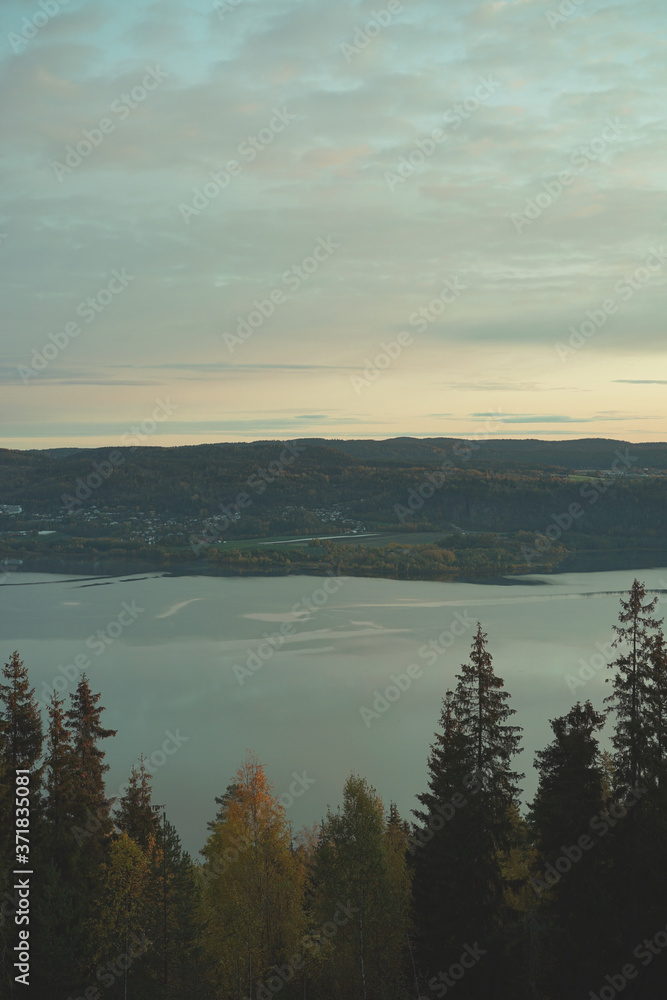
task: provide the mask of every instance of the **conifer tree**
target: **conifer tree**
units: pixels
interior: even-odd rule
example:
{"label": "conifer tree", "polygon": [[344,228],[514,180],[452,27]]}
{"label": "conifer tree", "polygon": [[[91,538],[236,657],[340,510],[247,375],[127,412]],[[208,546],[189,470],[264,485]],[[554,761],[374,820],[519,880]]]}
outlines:
{"label": "conifer tree", "polygon": [[615,941],[613,913],[607,893],[611,888],[607,874],[609,865],[607,844],[600,836],[601,826],[591,822],[604,810],[603,768],[596,732],[604,726],[605,718],[587,701],[584,705],[577,703],[566,715],[550,721],[555,740],[545,749],[536,753],[535,762],[540,778],[537,792],[530,809],[530,821],[536,837],[538,852],[537,874],[531,881],[539,907],[539,918],[544,930],[541,936],[543,986],[557,986],[557,997],[567,1000],[580,991],[584,996],[586,985],[602,973],[609,958],[609,941]]}
{"label": "conifer tree", "polygon": [[613,736],[615,776],[614,790],[622,808],[628,800],[631,804],[627,819],[614,830],[613,842],[616,869],[625,873],[618,894],[618,920],[626,948],[642,932],[649,932],[652,889],[655,879],[649,863],[651,832],[650,815],[656,805],[655,755],[657,746],[655,677],[660,677],[661,671],[656,672],[661,620],[653,616],[658,599],[646,600],[646,587],[635,578],[626,601],[622,599],[618,625],[612,626],[617,636],[612,645],[621,651],[609,666],[616,671],[612,679],[613,693],[606,700],[615,713],[615,727]]}
{"label": "conifer tree", "polygon": [[43,737],[41,715],[36,701],[34,688],[30,687],[27,669],[15,650],[1,672],[7,683],[0,683],[0,711],[3,724],[2,745],[2,755],[7,771],[8,778],[13,781],[17,769],[26,769],[31,771],[31,784],[34,784],[35,794],[39,794],[39,783],[41,776],[41,769],[35,770],[35,766],[41,757]]}
{"label": "conifer tree", "polygon": [[75,693],[71,695],[71,708],[66,714],[72,734],[77,790],[74,834],[80,841],[84,839],[98,845],[111,834],[112,824],[109,815],[109,809],[112,803],[105,795],[104,775],[110,767],[104,762],[105,752],[98,744],[103,740],[115,736],[117,731],[104,728],[101,724],[101,715],[105,708],[98,705],[101,695],[92,693],[85,672],[80,680]]}
{"label": "conifer tree", "polygon": [[515,803],[520,790],[517,783],[525,776],[512,770],[512,760],[520,750],[520,727],[508,725],[508,721],[516,712],[508,706],[509,693],[504,690],[504,681],[494,673],[491,654],[487,650],[487,637],[478,622],[469,660],[462,665],[454,698],[454,709],[456,717],[469,742],[474,771],[483,778],[482,800],[487,811],[488,820],[494,824],[497,838],[501,839],[504,826],[509,826],[507,815],[508,807]]}
{"label": "conifer tree", "polygon": [[119,805],[114,814],[116,825],[145,851],[150,844],[155,842],[159,828],[158,806],[152,804],[152,793],[150,783],[151,776],[146,769],[145,760],[142,754],[139,769],[132,765],[126,793],[121,797]]}
{"label": "conifer tree", "polygon": [[[507,914],[500,852],[511,850],[515,835],[518,782],[523,776],[512,769],[513,757],[519,752],[520,728],[507,723],[515,711],[508,706],[509,697],[502,680],[496,676],[486,644],[486,635],[478,622],[469,661],[462,665],[455,691],[446,693],[441,718],[442,734],[437,734],[429,760],[429,791],[417,797],[426,809],[414,813],[419,823],[415,831],[415,888],[420,964],[434,990],[438,983],[432,977],[448,967],[464,946],[477,940],[483,949],[497,936]],[[494,960],[487,959],[461,982],[460,994],[474,996],[494,981]]]}
{"label": "conifer tree", "polygon": [[40,892],[32,923],[35,942],[34,984],[40,995],[54,999],[64,994],[75,980],[79,967],[81,949],[78,936],[83,913],[80,897],[81,883],[77,865],[80,849],[72,836],[77,791],[74,755],[71,734],[67,727],[63,703],[53,691],[48,709],[48,724],[44,765],[44,840],[40,854]]}
{"label": "conifer tree", "polygon": [[[3,903],[9,903],[8,897],[15,896],[14,904],[5,907],[0,924],[0,976],[14,989],[14,979],[12,965],[14,958],[13,948],[16,942],[16,928],[12,919],[18,899],[14,890],[11,872],[14,867],[16,817],[14,811],[17,771],[29,771],[29,816],[21,816],[21,821],[28,820],[30,855],[31,864],[36,864],[42,841],[41,781],[43,768],[40,764],[43,740],[41,715],[28,676],[28,670],[15,650],[1,671],[4,682],[0,684],[0,897]],[[22,782],[26,775],[20,775]]]}
{"label": "conifer tree", "polygon": [[635,578],[627,600],[621,600],[620,624],[612,627],[617,636],[612,645],[623,650],[608,666],[615,671],[613,679],[613,694],[606,699],[615,713],[616,719],[615,731],[612,741],[614,746],[617,781],[626,788],[633,788],[646,779],[650,766],[651,746],[650,689],[653,668],[652,649],[662,621],[653,616],[658,598],[643,603],[646,597],[646,587]]}
{"label": "conifer tree", "polygon": [[75,778],[75,761],[71,734],[66,724],[66,715],[63,709],[64,701],[58,698],[54,690],[48,709],[49,721],[45,762],[45,820],[53,847],[61,843],[64,829],[70,829],[74,816],[74,805],[77,793]]}

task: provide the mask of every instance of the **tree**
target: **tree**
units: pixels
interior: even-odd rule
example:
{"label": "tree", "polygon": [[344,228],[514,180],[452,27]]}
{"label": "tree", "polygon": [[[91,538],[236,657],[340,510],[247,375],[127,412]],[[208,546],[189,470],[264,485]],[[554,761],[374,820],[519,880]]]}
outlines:
{"label": "tree", "polygon": [[[27,670],[16,650],[2,669],[2,676],[6,683],[0,683],[0,893],[4,903],[9,895],[14,894],[16,907],[19,898],[12,890],[13,881],[11,874],[16,853],[14,832],[18,816],[14,813],[17,777],[24,783],[27,775],[16,775],[20,771],[28,771],[29,811],[28,816],[22,815],[21,820],[29,829],[30,861],[36,863],[41,841],[41,781],[43,768],[38,765],[42,752],[42,722],[34,692],[30,685]],[[8,988],[14,988],[13,947],[16,943],[16,927],[6,919],[10,914],[3,911],[0,927],[0,975],[8,982]],[[20,809],[27,808],[24,799]]]}
{"label": "tree", "polygon": [[604,972],[610,940],[616,948],[613,899],[604,890],[614,890],[609,875],[608,851],[591,821],[603,811],[605,804],[603,765],[595,733],[603,727],[606,718],[587,701],[584,705],[577,703],[566,715],[550,721],[555,740],[545,749],[536,753],[535,764],[540,776],[537,793],[528,812],[538,848],[538,870],[531,883],[539,903],[539,919],[545,930],[541,936],[543,985],[558,984],[558,995],[564,1000],[586,991],[586,985]]}
{"label": "tree", "polygon": [[[641,925],[648,932],[646,899],[652,896],[653,874],[647,865],[649,826],[646,818],[655,800],[656,781],[653,769],[656,762],[656,748],[660,739],[654,727],[660,718],[658,694],[661,688],[660,652],[658,636],[662,620],[653,616],[658,598],[646,601],[646,587],[635,578],[626,601],[622,599],[618,625],[613,626],[616,637],[612,645],[621,649],[619,656],[608,666],[616,671],[612,679],[613,693],[605,700],[615,712],[615,727],[612,743],[614,747],[615,791],[618,797],[633,796],[635,801],[627,819],[615,833],[614,839],[616,867],[625,872],[619,900],[619,915],[627,945],[639,935]],[[657,692],[654,685],[657,677],[659,681]]]}
{"label": "tree", "polygon": [[634,788],[645,779],[649,767],[651,738],[649,689],[651,684],[653,667],[652,653],[656,634],[662,621],[653,617],[658,598],[643,604],[646,594],[645,586],[635,579],[626,601],[621,600],[620,624],[612,627],[617,636],[612,645],[624,650],[608,667],[616,671],[612,680],[614,692],[605,701],[610,704],[616,715],[615,733],[612,739],[615,750],[615,760],[618,781],[627,788]]}
{"label": "tree", "polygon": [[254,996],[258,986],[277,972],[297,950],[302,925],[301,908],[303,872],[290,844],[291,834],[284,808],[275,798],[263,767],[250,753],[235,775],[232,787],[221,803],[221,819],[215,825],[202,852],[205,858],[203,867],[202,914],[206,924],[203,940],[204,950],[212,963],[215,986],[222,991],[244,991],[240,995]]}
{"label": "tree", "polygon": [[2,753],[9,779],[13,782],[17,770],[25,769],[31,771],[31,782],[35,784],[34,792],[38,794],[41,769],[35,771],[35,765],[41,756],[43,738],[41,716],[36,702],[34,688],[30,687],[27,669],[16,650],[2,669],[2,675],[9,682],[5,684],[0,683],[0,702],[4,706],[1,711],[3,726]]}
{"label": "tree", "polygon": [[647,710],[648,722],[652,736],[649,748],[649,772],[648,779],[660,800],[662,813],[667,817],[666,801],[667,795],[667,646],[664,635],[660,632],[651,638],[649,652],[649,686],[647,694]]}
{"label": "tree", "polygon": [[[466,943],[478,940],[483,948],[497,935],[507,914],[501,857],[512,849],[515,842],[518,781],[524,776],[512,770],[512,759],[519,750],[519,727],[507,724],[514,712],[507,704],[509,697],[502,680],[495,675],[485,636],[478,622],[469,661],[462,665],[455,691],[446,693],[441,716],[442,733],[438,733],[429,758],[429,791],[417,797],[425,808],[416,812],[415,888],[420,964],[435,989],[433,976],[448,968]],[[489,958],[468,974],[460,987],[461,995],[496,989],[499,975],[493,976],[494,960]]]}
{"label": "tree", "polygon": [[159,827],[158,807],[152,804],[152,793],[150,783],[152,775],[147,772],[143,755],[141,755],[139,771],[133,764],[125,794],[121,797],[119,805],[114,814],[117,826],[145,851],[155,841]]}
{"label": "tree", "polygon": [[478,621],[469,660],[462,665],[454,698],[454,708],[456,717],[468,739],[475,772],[483,777],[482,801],[488,811],[487,816],[496,828],[496,835],[500,840],[504,827],[508,827],[507,810],[517,799],[520,790],[517,784],[525,775],[514,772],[511,767],[513,757],[520,752],[520,727],[508,725],[508,720],[516,711],[508,707],[509,693],[503,690],[504,681],[495,675],[486,642],[487,637]]}
{"label": "tree", "polygon": [[149,874],[149,863],[143,849],[123,832],[110,846],[107,859],[103,862],[100,870],[97,914],[94,937],[95,947],[93,958],[96,968],[95,980],[108,989],[115,986],[112,996],[125,996],[128,983],[141,983],[141,965],[153,944],[145,933],[149,915],[147,893]]}
{"label": "tree", "polygon": [[45,821],[47,825],[50,841],[54,846],[61,843],[65,829],[69,831],[74,817],[74,805],[77,793],[75,782],[75,760],[71,733],[67,727],[65,713],[63,709],[64,700],[58,699],[54,690],[48,707],[49,723],[47,735],[47,750],[45,760]]}
{"label": "tree", "polygon": [[320,830],[314,873],[313,937],[317,944],[318,961],[313,963],[311,974],[316,977],[321,997],[346,997],[352,1000],[383,1000],[402,995],[405,948],[410,928],[410,875],[406,866],[407,831],[394,806],[390,811],[389,821],[385,819],[382,801],[364,779],[351,775],[345,783],[342,806],[335,814],[329,810]]}
{"label": "tree", "polygon": [[75,820],[81,825],[74,828],[74,835],[81,841],[97,844],[103,839],[110,836],[113,828],[108,812],[113,801],[106,798],[104,776],[109,767],[104,761],[105,752],[98,745],[99,741],[115,736],[118,731],[103,728],[100,720],[104,708],[98,705],[101,694],[92,694],[87,677],[84,672],[74,694],[70,696],[72,705],[66,715],[71,727],[77,791],[75,810]]}

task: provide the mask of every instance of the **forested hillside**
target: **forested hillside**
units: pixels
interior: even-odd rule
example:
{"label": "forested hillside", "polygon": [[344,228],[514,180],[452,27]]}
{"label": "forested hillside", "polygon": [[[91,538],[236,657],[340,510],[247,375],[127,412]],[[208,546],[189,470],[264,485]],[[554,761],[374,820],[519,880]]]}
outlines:
{"label": "forested hillside", "polygon": [[[667,647],[655,603],[636,579],[609,631],[616,643],[605,704],[578,701],[564,716],[551,720],[553,739],[531,762],[539,774],[537,793],[527,808],[521,805],[521,727],[480,623],[453,690],[443,691],[440,725],[428,750],[428,787],[415,790],[419,804],[412,818],[403,817],[358,774],[341,775],[341,803],[298,832],[287,821],[283,796],[275,797],[262,764],[250,753],[243,762],[215,761],[225,775],[202,840],[201,861],[188,856],[162,808],[153,803],[147,761],[139,760],[118,796],[105,786],[105,743],[117,734],[105,727],[100,699],[83,675],[67,707],[54,691],[46,719],[41,717],[28,671],[17,652],[4,667],[0,693],[0,879],[0,994],[52,1000],[119,998],[139,1000],[303,1000],[405,1000],[453,995],[463,1000],[574,1000],[578,997],[660,1000],[667,981]],[[597,737],[608,713],[613,724],[613,753],[601,752]]]}
{"label": "forested hillside", "polygon": [[[134,446],[117,449],[0,452],[0,559],[22,559],[38,569],[37,557],[60,559],[59,570],[69,563],[113,569],[112,560],[136,561],[139,569],[188,564],[196,557],[199,571],[224,572],[327,572],[332,566],[353,574],[435,579],[466,572],[521,572],[538,567],[549,569],[573,552],[641,549],[651,552],[667,548],[666,446],[598,440],[565,442],[398,440],[379,442],[263,442],[168,448]],[[307,552],[283,547],[294,537],[325,538],[332,535],[336,548]],[[352,553],[360,534],[381,533],[382,552]],[[228,547],[245,539],[259,541],[254,553]],[[477,542],[462,537],[477,534]],[[422,533],[414,542],[407,535]]]}

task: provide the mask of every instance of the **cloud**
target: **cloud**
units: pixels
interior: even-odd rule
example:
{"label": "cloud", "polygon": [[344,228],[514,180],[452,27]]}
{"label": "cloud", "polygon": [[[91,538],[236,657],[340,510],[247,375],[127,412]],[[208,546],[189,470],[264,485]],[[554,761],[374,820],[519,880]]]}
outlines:
{"label": "cloud", "polygon": [[[416,0],[348,59],[342,47],[373,18],[373,3],[333,4],[320,0],[242,0],[220,17],[211,0],[100,0],[94,6],[72,2],[14,52],[8,44],[0,61],[0,82],[5,85],[0,121],[6,151],[0,205],[0,271],[5,309],[3,386],[10,387],[15,412],[29,403],[15,370],[78,316],[77,307],[106,284],[113,269],[125,267],[137,278],[32,384],[39,385],[39,427],[69,426],[73,406],[82,424],[144,407],[152,392],[178,390],[196,425],[218,417],[217,383],[223,385],[225,412],[264,412],[288,399],[301,414],[341,412],[357,403],[348,380],[404,329],[415,341],[365,394],[360,434],[387,427],[426,429],[444,404],[460,422],[486,392],[490,408],[497,392],[517,411],[528,393],[560,392],[557,409],[567,409],[583,391],[597,415],[612,384],[664,384],[630,377],[629,359],[641,360],[640,374],[664,361],[664,266],[626,300],[617,290],[660,242],[667,135],[662,127],[664,78],[660,4],[651,0],[635,7],[591,0],[552,30],[545,16],[548,4],[450,1],[445,18],[438,0]],[[619,308],[567,366],[555,368],[554,346],[611,297]],[[221,339],[278,290],[285,298],[231,357]],[[435,304],[446,279],[455,277],[468,287],[419,333],[419,310]],[[341,246],[291,287],[284,278],[311,258],[318,239],[330,236]],[[4,0],[0,14],[6,38],[38,9],[24,0]],[[142,100],[131,98],[150,66],[169,74]],[[83,141],[81,161],[59,181],[52,166],[64,156]],[[88,151],[85,137],[106,117],[115,128]],[[232,160],[241,166],[218,191],[210,175],[223,176]],[[281,132],[268,129],[277,108],[291,116]],[[487,99],[474,96],[489,78],[497,82]],[[125,93],[130,97],[127,116],[112,110]],[[178,206],[202,205],[186,224]],[[621,122],[615,138],[602,141],[610,120]],[[565,169],[575,174],[559,193],[556,182]],[[628,404],[630,414],[642,407],[639,393]],[[511,216],[528,218],[518,233]],[[529,204],[537,204],[539,215],[528,220]],[[386,175],[401,170],[392,189]]]}

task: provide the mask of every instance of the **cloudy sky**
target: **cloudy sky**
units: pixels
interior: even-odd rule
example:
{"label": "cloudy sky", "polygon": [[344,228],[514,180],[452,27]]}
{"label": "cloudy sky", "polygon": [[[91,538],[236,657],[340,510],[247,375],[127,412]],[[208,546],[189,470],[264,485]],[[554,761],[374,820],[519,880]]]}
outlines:
{"label": "cloudy sky", "polygon": [[0,445],[19,448],[111,444],[159,411],[153,444],[297,437],[373,437],[484,434],[548,438],[604,436],[634,441],[667,439],[665,309],[667,276],[664,0],[624,3],[607,0],[402,0],[334,3],[318,0],[4,0],[1,7],[3,180],[0,196],[0,253],[3,285]]}

